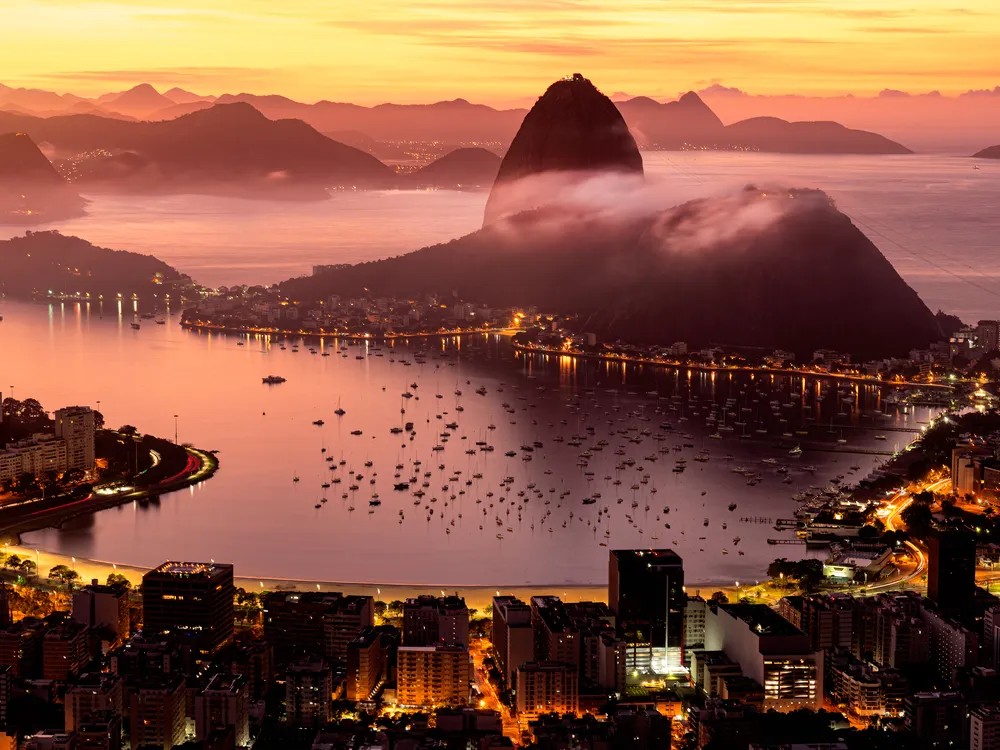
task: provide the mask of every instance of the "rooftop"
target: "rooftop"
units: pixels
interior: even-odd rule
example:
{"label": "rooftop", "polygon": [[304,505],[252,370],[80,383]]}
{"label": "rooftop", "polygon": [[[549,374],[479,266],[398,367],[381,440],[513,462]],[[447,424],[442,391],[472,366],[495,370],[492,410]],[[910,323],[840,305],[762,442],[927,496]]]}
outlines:
{"label": "rooftop", "polygon": [[213,563],[191,562],[168,561],[151,571],[152,574],[181,578],[203,578],[208,579],[214,576],[227,571],[232,572],[233,568],[232,564],[219,564]]}
{"label": "rooftop", "polygon": [[762,636],[789,636],[800,635],[804,633],[765,604],[724,604],[719,605],[719,609],[724,610],[733,617],[746,623],[752,632]]}

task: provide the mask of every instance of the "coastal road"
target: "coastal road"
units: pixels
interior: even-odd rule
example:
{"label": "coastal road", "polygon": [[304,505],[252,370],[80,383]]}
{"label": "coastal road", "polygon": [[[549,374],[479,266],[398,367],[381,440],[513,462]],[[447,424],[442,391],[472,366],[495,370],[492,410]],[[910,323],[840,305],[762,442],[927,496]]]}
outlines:
{"label": "coastal road", "polygon": [[[905,544],[910,550],[916,561],[913,570],[903,576],[875,584],[867,587],[868,593],[879,593],[918,579],[924,574],[927,564],[926,550],[922,543],[907,540]],[[889,512],[884,521],[887,530],[895,531],[903,527],[901,513],[913,503],[913,495],[905,490],[896,494],[889,502],[888,506]],[[939,480],[923,486],[918,491],[926,491],[937,492],[950,485],[950,478]]]}

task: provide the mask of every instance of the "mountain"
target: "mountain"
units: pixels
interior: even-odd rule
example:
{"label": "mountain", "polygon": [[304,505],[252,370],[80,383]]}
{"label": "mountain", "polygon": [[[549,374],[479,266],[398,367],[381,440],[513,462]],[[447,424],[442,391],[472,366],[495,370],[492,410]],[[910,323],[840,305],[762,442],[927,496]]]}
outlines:
{"label": "mountain", "polygon": [[864,234],[819,191],[762,191],[750,187],[735,196],[700,200],[637,218],[616,220],[614,212],[598,217],[590,210],[571,213],[561,209],[539,209],[488,226],[466,237],[397,257],[284,282],[282,292],[297,300],[320,300],[331,294],[415,297],[428,293],[455,290],[460,298],[494,307],[535,306],[542,311],[576,315],[579,330],[596,332],[606,340],[665,345],[682,340],[695,347],[714,343],[787,349],[803,355],[824,347],[866,356],[901,354],[941,337],[935,317]]}
{"label": "mountain", "polygon": [[162,94],[169,100],[177,104],[185,104],[203,101],[213,102],[216,97],[212,96],[203,96],[185,90],[175,86]]}
{"label": "mountain", "polygon": [[688,92],[674,102],[660,103],[647,97],[639,97],[616,103],[633,135],[644,148],[654,148],[666,150],[676,150],[692,145],[702,145],[714,142],[724,130],[723,123],[695,92]]}
{"label": "mountain", "polygon": [[213,101],[202,101],[177,103],[150,113],[142,119],[150,121],[172,120],[184,115],[213,107]]}
{"label": "mountain", "polygon": [[59,95],[53,92],[38,89],[16,88],[10,87],[0,84],[0,104],[10,104],[29,111],[42,110],[63,110],[79,102],[84,101],[81,97],[70,94]]}
{"label": "mountain", "polygon": [[409,185],[423,187],[458,188],[468,189],[477,188],[488,188],[492,186],[501,164],[501,157],[484,148],[462,148],[452,151],[413,173],[405,176],[404,182]]}
{"label": "mountain", "polygon": [[[327,187],[378,187],[392,183],[394,173],[371,155],[328,139],[306,124],[296,120],[271,121],[248,104],[219,105],[172,120],[160,122],[128,122],[86,115],[43,119],[0,113],[0,131],[8,129],[29,133],[37,142],[46,141],[66,157],[101,150],[112,153],[132,152],[145,160],[144,183],[129,182],[128,190],[219,192],[311,198],[325,197]],[[116,189],[111,182],[103,187]]]}
{"label": "mountain", "polygon": [[1000,159],[1000,144],[995,146],[989,147],[978,152],[972,156],[975,158]]}
{"label": "mountain", "polygon": [[124,92],[112,95],[99,96],[98,103],[104,107],[119,113],[141,118],[159,110],[175,105],[176,102],[161,94],[151,84],[140,84]]}
{"label": "mountain", "polygon": [[642,158],[625,122],[613,102],[579,73],[553,83],[528,112],[502,161],[486,207],[485,223],[490,223],[503,216],[535,206],[524,204],[516,184],[524,178],[548,172],[591,172],[609,171],[642,174]]}
{"label": "mountain", "polygon": [[912,154],[912,150],[878,134],[847,128],[835,122],[790,122],[774,117],[756,117],[726,126],[718,144],[728,148],[747,149],[778,153],[833,154]]}
{"label": "mountain", "polygon": [[22,133],[0,134],[0,224],[33,224],[82,215],[85,203],[56,171],[31,138]]}
{"label": "mountain", "polygon": [[191,279],[165,263],[151,256],[97,247],[77,237],[64,236],[54,231],[38,231],[0,242],[0,262],[5,272],[0,278],[0,292],[14,297],[29,298],[38,290],[72,294],[88,294],[94,298],[103,296],[113,300],[119,296],[127,299],[134,294],[143,297],[170,295],[176,297],[187,292],[189,299],[194,289]]}

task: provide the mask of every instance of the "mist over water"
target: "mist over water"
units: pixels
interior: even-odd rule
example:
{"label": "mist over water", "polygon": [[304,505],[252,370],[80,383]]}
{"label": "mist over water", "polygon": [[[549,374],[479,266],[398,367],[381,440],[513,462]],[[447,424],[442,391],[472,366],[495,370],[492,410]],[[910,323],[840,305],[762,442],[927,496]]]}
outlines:
{"label": "mist over water", "polygon": [[[924,156],[793,156],[751,153],[693,152],[645,152],[646,183],[640,187],[618,185],[602,194],[600,183],[586,184],[574,193],[573,199],[602,210],[645,211],[674,206],[690,199],[736,192],[749,183],[821,189],[865,232],[932,309],[942,308],[969,320],[996,316],[1000,301],[1000,263],[995,254],[995,237],[1000,236],[1000,164],[960,157]],[[104,246],[154,254],[207,285],[268,284],[311,272],[312,264],[366,261],[396,255],[473,232],[481,228],[486,192],[420,191],[338,192],[325,202],[254,201],[206,196],[124,196],[92,195],[87,217],[45,225]],[[0,239],[24,233],[24,228],[0,225]]]}

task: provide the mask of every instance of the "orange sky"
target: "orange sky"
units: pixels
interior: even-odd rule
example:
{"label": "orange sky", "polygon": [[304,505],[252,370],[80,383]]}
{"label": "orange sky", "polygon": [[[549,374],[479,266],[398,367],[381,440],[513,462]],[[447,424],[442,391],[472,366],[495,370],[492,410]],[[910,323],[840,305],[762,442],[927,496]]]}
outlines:
{"label": "orange sky", "polygon": [[177,84],[200,93],[277,92],[305,101],[325,99],[363,103],[428,101],[459,96],[489,103],[507,103],[538,95],[553,79],[570,72],[582,71],[605,91],[665,96],[719,82],[755,93],[872,94],[883,88],[951,93],[1000,85],[1000,0],[340,0],[336,2],[293,0],[16,0],[0,6],[0,83],[93,95],[147,81],[163,90]]}

